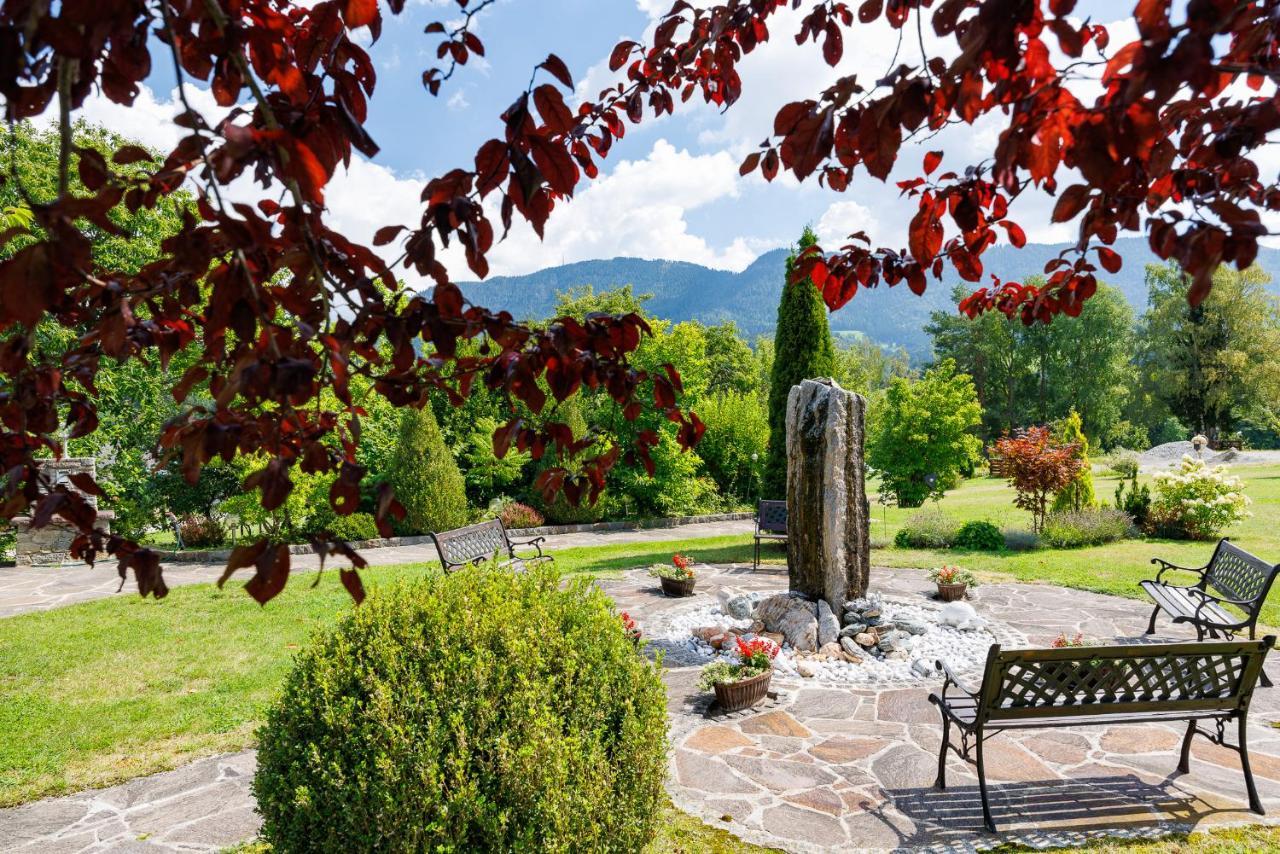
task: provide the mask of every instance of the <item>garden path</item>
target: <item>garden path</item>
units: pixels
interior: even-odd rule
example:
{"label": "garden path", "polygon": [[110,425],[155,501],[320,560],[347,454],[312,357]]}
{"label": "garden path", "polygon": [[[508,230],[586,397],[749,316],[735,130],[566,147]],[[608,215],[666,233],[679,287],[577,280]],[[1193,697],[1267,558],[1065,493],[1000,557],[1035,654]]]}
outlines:
{"label": "garden path", "polygon": [[[776,698],[762,708],[727,718],[707,717],[706,696],[696,690],[697,667],[666,669],[673,746],[668,790],[679,807],[750,840],[792,851],[921,849],[954,852],[1006,842],[1077,844],[1105,835],[1148,835],[1227,823],[1280,822],[1280,733],[1268,725],[1280,718],[1280,688],[1259,690],[1251,709],[1250,746],[1259,791],[1270,815],[1263,819],[1244,810],[1244,788],[1235,754],[1197,739],[1190,775],[1176,775],[1178,731],[1161,726],[1087,727],[997,735],[987,746],[995,815],[1003,830],[997,837],[983,832],[975,779],[967,766],[952,758],[947,792],[932,789],[940,728],[936,710],[924,699],[937,680],[922,680],[922,687],[848,688],[797,679],[775,679]],[[137,779],[112,788],[0,810],[0,840],[16,851],[213,851],[251,838],[258,827],[249,788],[254,754],[248,752],[200,760],[179,770]],[[1145,626],[1145,606],[1140,602],[1044,585],[993,584],[975,590],[974,604],[982,615],[1007,623],[1041,646],[1063,631],[1103,639],[1135,637]],[[600,584],[641,623],[688,601],[664,599],[642,570]],[[787,583],[784,570],[731,566],[709,568],[699,576],[700,596],[726,586],[750,590],[782,590]],[[925,596],[929,584],[919,571],[874,569],[873,590],[898,596]],[[1268,668],[1280,682],[1280,661]]]}
{"label": "garden path", "polygon": [[[102,560],[94,569],[80,564],[52,567],[10,566],[0,568],[0,618],[116,595],[121,583],[113,560]],[[547,536],[543,548],[550,553],[569,548],[691,539],[751,533],[754,522],[745,520],[692,523],[687,525],[633,530],[601,530]],[[424,544],[367,549],[360,552],[371,565],[379,566],[435,562],[439,559],[433,544]],[[189,584],[215,582],[224,568],[224,563],[173,563],[164,564],[165,581],[170,587]],[[292,555],[292,565],[295,570],[315,570],[318,566],[316,555]],[[131,576],[118,595],[138,595]]]}

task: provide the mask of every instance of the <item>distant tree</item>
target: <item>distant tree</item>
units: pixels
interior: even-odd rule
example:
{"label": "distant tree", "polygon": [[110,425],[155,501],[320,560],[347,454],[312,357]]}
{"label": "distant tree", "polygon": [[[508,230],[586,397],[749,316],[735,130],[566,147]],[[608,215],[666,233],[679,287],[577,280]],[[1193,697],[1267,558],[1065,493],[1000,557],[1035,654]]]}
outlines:
{"label": "distant tree", "polygon": [[727,392],[748,393],[756,389],[756,360],[751,348],[741,336],[733,320],[706,328],[706,353],[709,366],[709,393],[716,394]]}
{"label": "distant tree", "polygon": [[981,411],[970,376],[957,372],[954,362],[948,360],[932,368],[916,381],[900,378],[893,380],[878,410],[874,412],[868,445],[867,462],[880,472],[884,491],[895,498],[900,507],[918,507],[928,498],[939,498],[950,484],[956,483],[962,471],[971,467],[980,452],[981,444],[973,432],[980,424]]}
{"label": "distant tree", "polygon": [[999,459],[1010,482],[1016,492],[1015,505],[1032,513],[1033,531],[1042,531],[1049,504],[1049,499],[1072,482],[1079,472],[1081,465],[1076,445],[1057,443],[1048,427],[1030,427],[1012,436],[1005,436],[995,442],[992,451],[993,458]]}
{"label": "distant tree", "polygon": [[405,534],[421,534],[433,531],[443,531],[462,526],[469,520],[464,480],[455,460],[444,441],[431,408],[405,409],[401,417],[400,429],[387,477],[405,511],[405,517],[397,525]]}
{"label": "distant tree", "polygon": [[708,427],[698,447],[698,453],[705,463],[707,471],[715,481],[724,495],[739,499],[753,498],[759,487],[759,468],[767,451],[769,433],[766,407],[761,396],[754,391],[746,394],[731,391],[709,398],[698,405],[696,411]]}
{"label": "distant tree", "polygon": [[1063,445],[1072,445],[1076,447],[1076,457],[1080,464],[1078,473],[1064,488],[1056,493],[1052,507],[1052,511],[1079,511],[1096,506],[1096,499],[1089,455],[1089,442],[1082,429],[1082,419],[1076,411],[1072,410],[1060,424],[1057,431],[1057,441]]}
{"label": "distant tree", "polygon": [[834,352],[835,364],[834,377],[843,387],[866,395],[874,391],[887,388],[895,378],[908,376],[911,371],[909,359],[903,350],[883,347],[866,337],[858,337],[849,342],[837,345]]}
{"label": "distant tree", "polygon": [[[808,280],[791,283],[792,273],[798,253],[793,253],[786,261],[786,276],[778,311],[768,405],[770,436],[764,476],[763,497],[778,499],[785,497],[787,472],[786,461],[786,406],[790,389],[806,378],[831,377],[835,371],[834,349],[828,324],[827,309],[817,288]],[[799,243],[798,252],[802,253],[817,242],[815,233],[806,226]]]}
{"label": "distant tree", "polygon": [[1214,274],[1213,291],[1197,306],[1187,304],[1191,280],[1178,267],[1150,265],[1147,269],[1150,307],[1142,319],[1140,366],[1149,387],[1188,428],[1215,441],[1235,428],[1246,416],[1273,413],[1280,395],[1275,354],[1280,353],[1280,315],[1276,298],[1265,291],[1271,277],[1256,266],[1241,272],[1223,266]]}
{"label": "distant tree", "polygon": [[[1115,435],[1135,379],[1130,360],[1133,350],[1133,312],[1123,295],[1116,289],[1102,284],[1093,298],[1085,303],[1079,317],[1058,316],[1051,323],[1028,326],[994,312],[972,320],[953,312],[934,311],[925,329],[931,336],[936,359],[953,358],[961,370],[972,375],[983,410],[983,432],[988,438],[1020,427],[1064,418],[1073,409],[1080,414],[1085,433],[1102,442]],[[957,304],[966,296],[963,287],[952,292]]]}

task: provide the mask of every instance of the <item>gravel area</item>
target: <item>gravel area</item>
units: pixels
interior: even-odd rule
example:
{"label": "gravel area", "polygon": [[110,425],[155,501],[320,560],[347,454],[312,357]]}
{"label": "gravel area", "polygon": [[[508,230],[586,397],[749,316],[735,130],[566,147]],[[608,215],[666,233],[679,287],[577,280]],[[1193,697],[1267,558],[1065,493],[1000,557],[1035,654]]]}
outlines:
{"label": "gravel area", "polygon": [[[1251,465],[1280,463],[1280,450],[1247,450],[1241,451],[1229,450],[1217,452],[1206,449],[1201,456],[1208,465],[1226,464],[1231,465]],[[1159,470],[1179,462],[1184,455],[1197,456],[1191,441],[1179,441],[1159,445],[1139,455],[1140,465],[1146,470]]]}

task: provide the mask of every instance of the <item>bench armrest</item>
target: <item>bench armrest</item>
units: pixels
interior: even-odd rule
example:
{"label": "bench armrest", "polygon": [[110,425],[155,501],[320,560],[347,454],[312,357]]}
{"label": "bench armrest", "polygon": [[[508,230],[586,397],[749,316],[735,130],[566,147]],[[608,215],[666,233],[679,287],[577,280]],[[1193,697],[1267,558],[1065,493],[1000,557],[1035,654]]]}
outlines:
{"label": "bench armrest", "polygon": [[1208,568],[1208,565],[1198,568],[1194,568],[1177,565],[1160,558],[1152,558],[1151,563],[1161,567],[1157,574],[1155,581],[1159,582],[1164,573],[1169,570],[1175,570],[1189,572],[1197,574],[1203,577]]}
{"label": "bench armrest", "polygon": [[977,699],[978,691],[968,688],[952,670],[944,660],[938,659],[935,663],[937,669],[943,673],[945,677],[941,693],[945,699],[948,686],[954,685],[971,698]]}
{"label": "bench armrest", "polygon": [[543,552],[540,544],[545,541],[545,536],[539,536],[528,540],[521,541],[509,540],[512,555],[514,556],[514,551],[517,546],[531,546],[536,549],[538,557],[543,557]]}
{"label": "bench armrest", "polygon": [[1207,604],[1209,600],[1221,604],[1228,604],[1244,608],[1258,604],[1256,599],[1242,600],[1234,599],[1226,597],[1217,596],[1199,588],[1193,588],[1196,592],[1206,600],[1197,609],[1197,614],[1200,608]]}

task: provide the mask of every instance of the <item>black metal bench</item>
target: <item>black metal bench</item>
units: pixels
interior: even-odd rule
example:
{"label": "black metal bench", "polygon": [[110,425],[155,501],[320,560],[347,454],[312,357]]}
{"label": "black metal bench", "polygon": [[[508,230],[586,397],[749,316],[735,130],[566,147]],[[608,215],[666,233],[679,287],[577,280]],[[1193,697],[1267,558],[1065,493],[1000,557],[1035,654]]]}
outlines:
{"label": "black metal bench", "polygon": [[[1155,603],[1146,634],[1153,634],[1161,610],[1170,615],[1175,623],[1189,623],[1195,627],[1199,638],[1211,637],[1228,639],[1247,628],[1250,638],[1255,638],[1257,620],[1280,566],[1267,563],[1223,538],[1218,544],[1208,564],[1199,568],[1182,567],[1155,557],[1151,562],[1161,567],[1155,579],[1139,583]],[[1201,576],[1196,583],[1186,586],[1173,585],[1161,580],[1168,570],[1191,572]],[[1264,672],[1261,678],[1264,686],[1270,687],[1271,681]],[[1240,614],[1233,613],[1224,606],[1239,608]]]}
{"label": "black metal bench", "polygon": [[782,500],[761,500],[758,504],[755,521],[756,526],[754,536],[754,559],[753,568],[758,570],[760,561],[760,550],[762,540],[786,543],[787,539],[787,502]]}
{"label": "black metal bench", "polygon": [[[499,518],[465,527],[430,535],[436,547],[444,570],[450,572],[468,565],[474,565],[498,558],[502,567],[521,568],[526,565],[555,560],[552,556],[543,554],[541,545],[545,537],[536,537],[526,541],[512,541]],[[529,557],[522,557],[516,554],[516,547],[531,547],[538,553]]]}
{"label": "black metal bench", "polygon": [[[949,747],[968,762],[974,750],[985,826],[994,833],[983,760],[983,742],[1002,730],[1063,726],[1165,722],[1187,722],[1178,769],[1187,774],[1192,737],[1197,733],[1240,754],[1251,810],[1264,814],[1251,773],[1246,740],[1246,721],[1249,702],[1268,650],[1276,643],[1273,635],[1262,639],[1049,649],[1005,650],[994,644],[990,649],[980,687],[967,689],[941,660],[936,665],[947,675],[941,690],[928,698],[941,710],[943,729],[936,786],[944,790],[947,751]],[[1238,724],[1237,745],[1225,741],[1225,726],[1233,720]],[[960,746],[949,743],[952,723],[962,732]],[[1200,726],[1201,722],[1215,726],[1211,731]]]}

